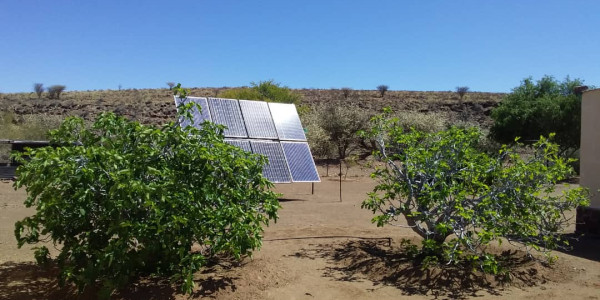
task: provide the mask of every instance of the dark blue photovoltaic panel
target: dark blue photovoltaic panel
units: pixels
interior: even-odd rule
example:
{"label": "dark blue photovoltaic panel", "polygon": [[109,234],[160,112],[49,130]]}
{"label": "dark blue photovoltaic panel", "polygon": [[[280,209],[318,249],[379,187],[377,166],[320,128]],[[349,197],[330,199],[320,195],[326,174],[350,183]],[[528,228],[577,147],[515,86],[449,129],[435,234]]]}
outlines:
{"label": "dark blue photovoltaic panel", "polygon": [[320,180],[308,143],[302,142],[286,142],[282,141],[281,144],[288,163],[293,182],[320,182]]}
{"label": "dark blue photovoltaic panel", "polygon": [[219,124],[227,126],[224,132],[225,137],[230,137],[247,138],[247,134],[241,113],[239,105],[237,100],[231,99],[209,98],[208,101],[213,122]]}
{"label": "dark blue photovoltaic panel", "polygon": [[175,101],[176,107],[178,107],[183,104],[188,104],[186,103],[193,102],[199,104],[201,107],[201,113],[195,106],[192,111],[193,121],[190,125],[190,120],[184,117],[179,117],[179,122],[181,127],[185,128],[186,126],[191,125],[197,128],[205,121],[212,121],[208,103],[206,98],[198,97],[187,97],[184,99],[178,98],[180,97],[175,97]]}
{"label": "dark blue photovoltaic panel", "polygon": [[268,103],[278,135],[280,140],[291,140],[306,141],[306,137],[303,130],[298,113],[297,112],[294,104],[276,103]]}
{"label": "dark blue photovoltaic panel", "polygon": [[239,147],[248,152],[252,152],[251,148],[250,143],[248,140],[236,139],[225,139],[224,141],[229,144],[235,146]]}
{"label": "dark blue photovoltaic panel", "polygon": [[249,138],[273,139],[277,139],[278,137],[272,117],[267,102],[259,101],[239,100],[242,114],[248,134]]}
{"label": "dark blue photovoltaic panel", "polygon": [[275,141],[262,141],[252,140],[250,141],[253,153],[265,155],[269,160],[268,164],[263,167],[263,176],[265,177],[274,183],[289,183],[292,181],[289,169],[280,143]]}

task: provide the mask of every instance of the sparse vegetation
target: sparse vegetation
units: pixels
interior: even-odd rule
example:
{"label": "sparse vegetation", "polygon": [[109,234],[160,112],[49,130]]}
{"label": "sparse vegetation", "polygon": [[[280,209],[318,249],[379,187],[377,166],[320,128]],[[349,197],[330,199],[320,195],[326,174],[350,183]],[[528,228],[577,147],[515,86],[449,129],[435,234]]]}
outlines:
{"label": "sparse vegetation", "polygon": [[412,248],[418,253],[417,258],[423,266],[440,263],[453,264],[469,262],[485,272],[496,274],[502,271],[494,255],[485,250],[492,241],[500,242],[504,239],[522,246],[530,256],[534,250],[544,252],[551,261],[549,250],[568,247],[561,232],[572,222],[565,212],[588,204],[587,191],[582,188],[570,189],[561,196],[552,195],[556,183],[570,176],[573,170],[567,165],[568,161],[558,156],[559,146],[542,137],[532,147],[534,154],[528,159],[522,159],[511,147],[503,147],[498,155],[489,155],[479,150],[481,134],[475,127],[464,129],[453,127],[448,130],[430,134],[413,131],[405,132],[395,119],[389,119],[384,115],[373,119],[373,128],[368,135],[376,140],[379,150],[376,154],[387,164],[387,168],[378,168],[373,175],[379,180],[379,184],[361,206],[378,215],[371,220],[379,226],[398,223],[401,217],[406,220],[406,226],[422,237],[422,248]]}
{"label": "sparse vegetation", "polygon": [[469,87],[465,86],[458,86],[460,87],[456,87],[456,92],[459,96],[459,100],[461,104],[462,104],[464,97],[467,93],[469,91]]}
{"label": "sparse vegetation", "polygon": [[[35,114],[18,115],[12,112],[5,111],[0,113],[0,139],[19,140],[48,140],[48,131],[59,127],[64,118],[63,116],[40,114]],[[4,163],[9,161],[10,149],[10,145],[1,144],[0,147],[0,162]]]}
{"label": "sparse vegetation", "polygon": [[450,122],[446,114],[440,112],[424,113],[409,111],[400,111],[394,114],[398,121],[397,125],[404,129],[405,131],[409,131],[412,129],[422,132],[428,133],[432,133],[440,131],[446,129]]}
{"label": "sparse vegetation", "polygon": [[40,100],[43,93],[44,90],[43,85],[42,83],[35,83],[33,86],[34,91],[38,97]]}
{"label": "sparse vegetation", "polygon": [[62,92],[66,89],[66,86],[62,85],[55,85],[48,87],[48,98],[51,99],[60,99],[60,96]]}
{"label": "sparse vegetation", "polygon": [[348,87],[343,87],[342,89],[341,87],[342,96],[343,94],[344,99],[348,99],[348,98],[351,94],[352,93],[352,89]]}
{"label": "sparse vegetation", "polygon": [[379,92],[382,99],[387,91],[388,91],[389,87],[390,86],[384,85],[380,85],[376,87]]}

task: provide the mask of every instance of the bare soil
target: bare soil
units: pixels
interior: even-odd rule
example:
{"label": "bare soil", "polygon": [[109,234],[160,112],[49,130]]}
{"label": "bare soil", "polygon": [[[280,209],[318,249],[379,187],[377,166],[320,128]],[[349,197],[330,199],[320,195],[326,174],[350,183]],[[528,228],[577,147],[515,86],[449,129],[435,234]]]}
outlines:
{"label": "bare soil", "polygon": [[[369,170],[354,167],[342,185],[342,202],[339,197],[338,177],[322,177],[322,182],[316,184],[312,195],[310,183],[279,185],[275,189],[282,194],[280,219],[265,230],[262,250],[239,262],[224,259],[216,260],[196,275],[197,288],[191,299],[209,298],[214,299],[452,299],[600,299],[600,239],[587,238],[575,243],[573,252],[565,253],[557,252],[559,259],[556,264],[549,266],[525,259],[521,252],[504,244],[496,249],[513,268],[510,278],[498,278],[450,267],[424,270],[413,264],[400,249],[399,244],[403,238],[418,240],[411,230],[392,226],[379,228],[370,222],[371,213],[360,208],[360,204],[375,184],[368,176]],[[18,250],[13,233],[14,223],[33,212],[22,204],[27,194],[23,190],[13,191],[12,182],[0,182],[0,299],[78,299],[73,288],[59,289],[55,278],[56,270],[40,268],[33,263],[33,252],[28,245]],[[136,282],[114,295],[113,299],[188,299],[165,279],[145,278]],[[84,294],[80,299],[93,298],[91,294]],[[326,173],[320,168],[321,177]]]}

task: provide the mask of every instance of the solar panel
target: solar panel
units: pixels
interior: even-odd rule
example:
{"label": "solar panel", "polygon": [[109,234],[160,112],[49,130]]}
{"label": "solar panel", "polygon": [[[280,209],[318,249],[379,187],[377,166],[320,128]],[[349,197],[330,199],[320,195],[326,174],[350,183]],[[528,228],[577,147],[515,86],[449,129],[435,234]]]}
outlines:
{"label": "solar panel", "polygon": [[237,100],[233,99],[209,98],[208,101],[212,118],[214,123],[227,126],[224,132],[225,137],[233,137],[244,138],[248,137],[241,113],[239,105]]}
{"label": "solar panel", "polygon": [[180,125],[184,128],[190,125],[195,127],[199,127],[204,121],[212,121],[211,117],[208,103],[206,98],[198,97],[187,97],[183,99],[175,96],[175,100],[176,108],[183,104],[186,104],[190,102],[193,102],[200,105],[201,111],[199,112],[195,106],[192,110],[192,123],[190,123],[190,120],[184,117],[180,117],[179,120]]}
{"label": "solar panel", "polygon": [[246,140],[238,139],[225,139],[224,141],[230,144],[231,145],[239,147],[248,152],[252,152],[250,144],[250,141]]}
{"label": "solar panel", "polygon": [[304,142],[286,142],[282,141],[281,144],[290,169],[293,182],[318,182],[320,180],[308,143]]}
{"label": "solar panel", "polygon": [[239,100],[241,110],[248,134],[249,138],[273,139],[277,139],[278,137],[267,102],[259,101]]}
{"label": "solar panel", "polygon": [[277,183],[304,182],[316,182],[320,181],[299,117],[294,104],[270,103],[258,101],[212,98],[190,97],[183,99],[175,97],[176,106],[192,101],[199,104],[202,109],[200,113],[197,109],[192,112],[193,118],[192,122],[180,117],[181,126],[193,125],[197,127],[205,121],[211,121],[217,124],[225,125],[228,129],[224,130],[225,142],[241,148],[246,151],[264,155],[268,158],[269,163],[263,167],[263,175],[272,182]]}
{"label": "solar panel", "polygon": [[306,141],[306,138],[300,120],[299,116],[297,112],[294,104],[274,103],[268,103],[278,135],[280,140],[291,140]]}
{"label": "solar panel", "polygon": [[254,153],[265,155],[269,160],[268,164],[263,167],[263,175],[273,183],[288,183],[292,181],[289,169],[280,143],[276,141],[265,141],[251,140],[250,143]]}

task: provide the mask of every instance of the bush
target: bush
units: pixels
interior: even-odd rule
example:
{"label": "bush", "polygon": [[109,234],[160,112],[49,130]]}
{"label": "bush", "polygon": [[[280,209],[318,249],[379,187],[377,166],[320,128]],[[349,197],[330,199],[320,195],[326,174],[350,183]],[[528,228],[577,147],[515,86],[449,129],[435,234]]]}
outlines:
{"label": "bush", "polygon": [[235,88],[233,89],[229,89],[218,93],[217,96],[223,98],[235,99],[256,100],[264,100],[264,98],[257,90],[250,88]]}
{"label": "bush", "polygon": [[448,115],[439,112],[423,113],[411,111],[401,111],[395,114],[398,121],[398,125],[406,131],[408,131],[412,128],[418,131],[429,133],[437,132],[446,129],[448,122]]}
{"label": "bush", "polygon": [[314,131],[326,135],[326,139],[322,138],[315,143],[324,143],[314,148],[322,149],[324,153],[327,151],[333,151],[332,156],[339,159],[344,159],[359,149],[363,143],[363,139],[358,134],[358,132],[367,128],[369,119],[371,115],[364,110],[357,106],[337,101],[331,101],[331,102],[313,107],[311,113],[315,121],[310,121],[306,124],[315,124],[314,126],[319,128],[318,130],[309,128],[309,132]]}
{"label": "bush", "polygon": [[497,108],[493,109],[491,115],[494,122],[491,128],[491,135],[501,143],[511,143],[518,136],[524,143],[532,144],[542,135],[546,136],[552,132],[556,133],[556,141],[561,147],[561,152],[570,149],[578,149],[580,144],[581,114],[581,96],[575,94],[574,89],[583,83],[580,79],[571,80],[567,77],[563,82],[559,82],[550,76],[545,76],[536,83],[530,78],[523,80],[520,86],[513,89],[512,93],[506,96]]}
{"label": "bush", "polygon": [[302,124],[306,130],[306,136],[313,156],[322,159],[329,159],[335,156],[335,147],[331,140],[329,135],[321,126],[321,115],[317,109],[306,108],[306,110],[300,114]]}
{"label": "bush", "polygon": [[[18,115],[12,112],[0,112],[0,135],[0,139],[23,140],[45,140],[49,137],[47,135],[49,130],[58,128],[65,117],[55,115],[37,114]],[[9,144],[2,144],[0,147],[0,162],[5,163],[9,161],[11,148]]]}
{"label": "bush", "polygon": [[379,92],[382,99],[387,91],[388,91],[389,87],[390,86],[384,85],[380,85],[376,87]]}
{"label": "bush", "polygon": [[352,93],[352,89],[348,87],[343,87],[342,89],[341,87],[342,96],[343,94],[344,99],[348,99],[348,98],[351,94]]}
{"label": "bush", "polygon": [[41,99],[42,94],[44,90],[43,85],[42,83],[35,83],[33,87],[34,90],[38,97],[38,99]]}
{"label": "bush", "polygon": [[[182,284],[183,291],[190,293],[194,286],[193,273],[201,268],[211,256],[221,253],[232,255],[237,258],[250,253],[261,246],[262,226],[275,218],[279,206],[276,195],[268,189],[273,185],[262,176],[262,167],[266,159],[247,152],[223,142],[222,127],[207,122],[199,129],[188,127],[184,129],[172,123],[160,128],[138,124],[108,112],[100,116],[90,128],[86,128],[81,118],[68,118],[57,131],[51,133],[52,143],[58,146],[30,150],[23,155],[32,157],[28,161],[20,154],[16,159],[25,164],[18,168],[15,188],[27,187],[28,195],[25,205],[37,209],[35,214],[16,223],[15,232],[19,247],[47,240],[60,245],[60,253],[56,259],[59,269],[59,283],[72,282],[82,291],[89,286],[100,285],[100,297],[107,298],[114,289],[124,286],[128,281],[144,274],[166,275]],[[42,246],[36,248],[35,257],[41,264],[49,259],[48,248]],[[192,245],[200,245],[200,250],[192,251]]]}
{"label": "bush", "polygon": [[287,87],[282,86],[278,83],[276,83],[272,80],[258,82],[256,83],[252,82],[250,88],[244,88],[232,89],[219,93],[219,97],[235,99],[256,100],[285,103],[293,103],[298,104],[302,96],[294,92]]}
{"label": "bush", "polygon": [[469,87],[465,86],[460,86],[462,87],[456,87],[456,92],[459,96],[459,97],[461,104],[464,97],[469,90]]}
{"label": "bush", "polygon": [[477,263],[484,272],[498,273],[495,257],[485,250],[492,241],[502,242],[501,238],[521,244],[528,253],[533,249],[549,254],[550,250],[566,246],[561,233],[570,222],[564,213],[582,205],[587,205],[587,191],[581,188],[570,189],[561,196],[552,195],[556,182],[568,177],[572,171],[566,160],[558,156],[558,146],[543,138],[533,145],[535,155],[525,161],[511,148],[504,146],[499,155],[491,156],[477,149],[482,134],[475,128],[461,129],[454,127],[444,131],[429,134],[416,131],[404,132],[395,119],[390,119],[380,116],[373,119],[373,129],[370,133],[380,147],[377,155],[385,161],[389,168],[378,168],[372,176],[381,181],[361,206],[379,214],[371,220],[379,226],[400,221],[401,216],[407,220],[405,224],[423,238],[423,246],[420,251],[423,262],[436,262],[456,263],[465,261]]}
{"label": "bush", "polygon": [[51,99],[60,99],[60,95],[66,88],[66,86],[62,85],[53,85],[48,88],[48,98]]}

